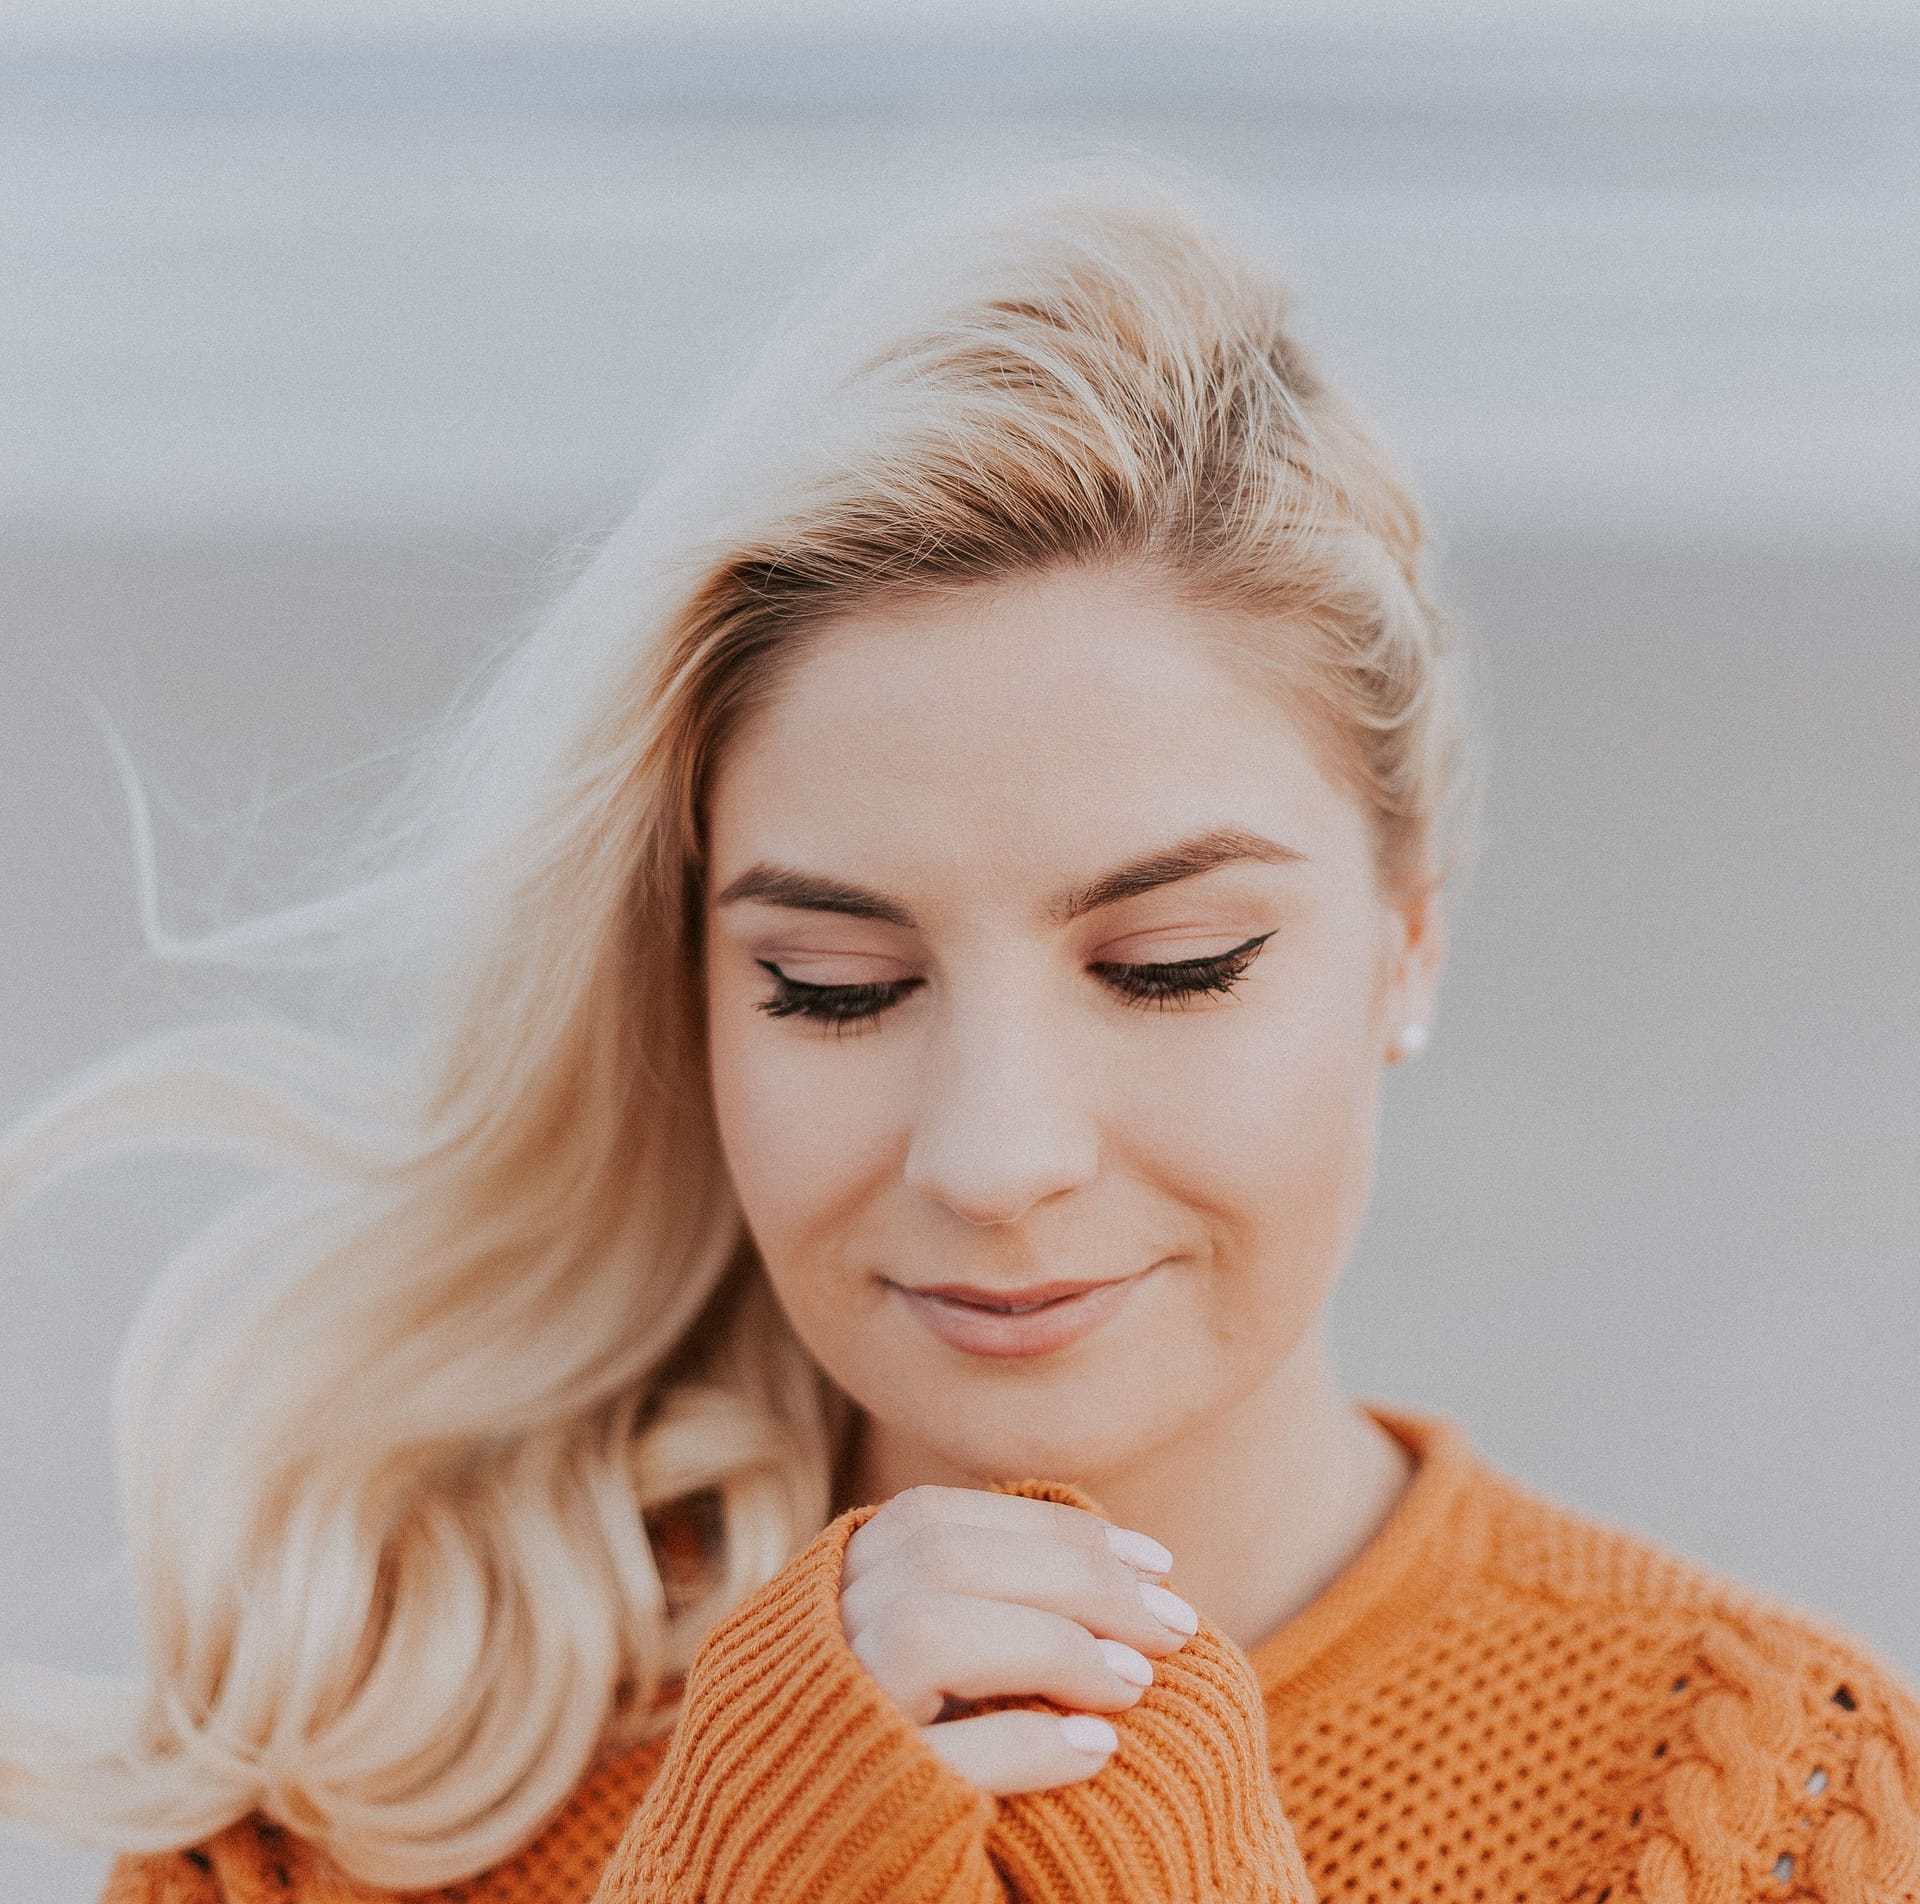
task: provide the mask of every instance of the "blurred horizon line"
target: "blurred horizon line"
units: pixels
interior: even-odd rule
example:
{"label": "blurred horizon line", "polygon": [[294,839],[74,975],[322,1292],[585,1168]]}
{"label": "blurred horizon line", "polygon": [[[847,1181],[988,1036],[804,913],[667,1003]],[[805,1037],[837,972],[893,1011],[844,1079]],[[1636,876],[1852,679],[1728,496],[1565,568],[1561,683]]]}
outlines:
{"label": "blurred horizon line", "polygon": [[[1900,16],[1733,30],[1678,18],[1605,27],[1578,19],[1536,20],[1517,28],[1485,22],[1424,23],[1383,32],[1363,18],[1277,29],[1252,23],[1130,24],[1124,32],[1048,21],[1005,32],[988,21],[856,24],[822,20],[743,27],[709,22],[637,23],[625,30],[583,27],[395,31],[353,36],[251,30],[12,40],[0,28],[0,82],[146,76],[179,80],[198,69],[269,68],[347,84],[385,67],[455,70],[579,88],[582,63],[597,55],[620,59],[626,85],[649,78],[648,57],[660,61],[653,104],[713,107],[727,112],[805,94],[825,109],[956,102],[1010,108],[1180,109],[1198,91],[1210,99],[1268,99],[1308,81],[1349,84],[1376,104],[1385,96],[1524,94],[1557,85],[1580,97],[1621,85],[1725,108],[1730,90],[1799,91],[1841,80],[1904,88],[1920,70],[1920,7]],[[974,100],[960,97],[984,80],[997,89]]]}
{"label": "blurred horizon line", "polygon": [[0,52],[0,273],[14,290],[0,316],[10,428],[0,446],[0,522],[375,519],[579,513],[636,493],[697,407],[798,285],[966,184],[1020,181],[1050,157],[1137,157],[1227,193],[1238,233],[1297,290],[1302,332],[1447,517],[1769,526],[1771,532],[1907,535],[1920,482],[1920,39],[1774,44],[1621,36],[1252,31],[1224,23],[1101,35],[1052,25],[1021,35],[824,25],[746,34],[655,25],[630,35],[351,47],[303,42]]}

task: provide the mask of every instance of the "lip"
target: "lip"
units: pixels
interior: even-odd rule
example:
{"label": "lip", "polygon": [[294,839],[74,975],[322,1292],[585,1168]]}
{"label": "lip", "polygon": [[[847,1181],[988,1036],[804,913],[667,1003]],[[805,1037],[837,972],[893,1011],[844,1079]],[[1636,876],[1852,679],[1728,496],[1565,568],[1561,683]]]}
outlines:
{"label": "lip", "polygon": [[889,1283],[936,1338],[963,1352],[990,1357],[1024,1357],[1054,1352],[1084,1338],[1110,1320],[1151,1269],[1127,1277],[1097,1282],[1057,1281],[1001,1290],[959,1283],[913,1287]]}

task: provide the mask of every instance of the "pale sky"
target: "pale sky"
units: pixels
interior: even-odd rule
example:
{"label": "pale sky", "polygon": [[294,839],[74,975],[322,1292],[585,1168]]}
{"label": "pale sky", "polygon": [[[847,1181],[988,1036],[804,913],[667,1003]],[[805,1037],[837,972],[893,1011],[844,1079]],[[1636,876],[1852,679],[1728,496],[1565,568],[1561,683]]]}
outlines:
{"label": "pale sky", "polygon": [[1165,27],[1171,19],[1202,24],[1393,31],[1504,27],[1527,35],[1660,29],[1742,36],[1805,32],[1820,37],[1842,29],[1913,32],[1920,20],[1915,0],[1183,0],[990,0],[8,0],[0,10],[0,48],[288,38],[335,45],[419,38],[515,38],[697,26],[732,28],[870,25],[889,29],[964,26],[1004,31],[1095,25]]}

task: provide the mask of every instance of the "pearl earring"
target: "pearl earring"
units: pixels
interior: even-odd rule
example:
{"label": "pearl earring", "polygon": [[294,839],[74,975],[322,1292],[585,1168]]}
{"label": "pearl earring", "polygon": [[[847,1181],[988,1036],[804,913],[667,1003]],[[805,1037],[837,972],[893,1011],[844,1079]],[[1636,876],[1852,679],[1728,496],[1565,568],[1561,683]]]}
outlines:
{"label": "pearl earring", "polygon": [[1396,1060],[1418,1056],[1426,1047],[1428,1036],[1426,1026],[1413,1022],[1402,1028],[1393,1040],[1392,1055]]}

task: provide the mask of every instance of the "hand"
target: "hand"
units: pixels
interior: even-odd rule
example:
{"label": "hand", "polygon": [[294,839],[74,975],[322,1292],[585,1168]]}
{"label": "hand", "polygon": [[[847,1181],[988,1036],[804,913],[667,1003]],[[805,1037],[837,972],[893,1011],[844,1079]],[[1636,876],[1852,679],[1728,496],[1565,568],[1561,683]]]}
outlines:
{"label": "hand", "polygon": [[[997,1796],[1043,1790],[1092,1777],[1118,1745],[1113,1727],[1090,1714],[1124,1711],[1136,1703],[1153,1677],[1152,1658],[1174,1654],[1198,1628],[1194,1610],[1159,1583],[1173,1559],[1159,1543],[1073,1506],[977,1490],[920,1485],[898,1494],[854,1532],[845,1552],[840,1617],[854,1654],[935,1751],[963,1776]],[[950,1705],[1002,1695],[1037,1696],[1080,1710],[1067,1715],[1020,1709],[949,1718]]]}

